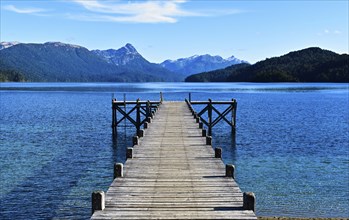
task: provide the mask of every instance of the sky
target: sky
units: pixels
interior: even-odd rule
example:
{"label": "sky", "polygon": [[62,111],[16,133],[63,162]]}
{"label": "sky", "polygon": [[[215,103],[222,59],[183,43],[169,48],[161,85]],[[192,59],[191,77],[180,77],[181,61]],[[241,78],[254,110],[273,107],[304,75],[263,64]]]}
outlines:
{"label": "sky", "polygon": [[0,0],[0,41],[16,41],[24,43],[42,43],[52,41],[58,41],[66,43],[80,45],[89,49],[117,49],[130,42],[141,55],[151,62],[158,63],[168,59],[175,59],[205,54],[219,55],[225,58],[234,56],[252,63],[309,47],[318,47],[340,53],[348,53],[348,20],[349,0],[294,1],[220,0],[146,0],[140,1],[122,0]]}

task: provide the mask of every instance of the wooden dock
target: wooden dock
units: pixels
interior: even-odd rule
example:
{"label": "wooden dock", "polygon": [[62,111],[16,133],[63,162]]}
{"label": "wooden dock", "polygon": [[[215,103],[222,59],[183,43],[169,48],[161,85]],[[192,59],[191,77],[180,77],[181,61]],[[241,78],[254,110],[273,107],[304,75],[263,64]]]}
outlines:
{"label": "wooden dock", "polygon": [[93,214],[91,219],[214,219],[257,219],[253,211],[254,207],[254,196],[250,194],[243,194],[234,180],[232,166],[225,166],[220,158],[219,151],[215,151],[210,144],[210,139],[204,135],[185,102],[163,102],[151,123],[147,124],[142,137],[133,139],[135,145],[132,149],[128,149],[128,158],[123,167],[120,163],[115,165],[114,180],[106,193],[100,192],[93,192]]}

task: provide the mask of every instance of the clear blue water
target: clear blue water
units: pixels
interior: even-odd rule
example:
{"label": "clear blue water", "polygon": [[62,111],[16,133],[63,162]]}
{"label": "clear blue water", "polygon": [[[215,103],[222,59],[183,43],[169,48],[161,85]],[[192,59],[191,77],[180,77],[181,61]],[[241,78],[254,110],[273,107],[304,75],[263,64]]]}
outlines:
{"label": "clear blue water", "polygon": [[223,162],[235,164],[237,169],[236,178],[242,190],[255,192],[257,199],[257,215],[264,216],[319,217],[349,217],[349,84],[285,84],[217,83],[208,84],[170,83],[120,84],[36,83],[1,83],[0,94],[0,132],[0,219],[89,219],[91,211],[90,194],[95,190],[107,190],[112,180],[112,167],[114,162],[121,162],[125,160],[125,148],[130,145],[134,129],[130,124],[124,124],[118,129],[119,133],[117,139],[113,139],[111,128],[111,103],[112,93],[117,99],[122,100],[125,92],[127,100],[158,100],[160,90],[164,93],[165,100],[184,100],[191,91],[193,100],[230,100],[234,97],[238,102],[236,139],[231,137],[230,128],[222,122],[213,129],[213,145],[223,147]]}

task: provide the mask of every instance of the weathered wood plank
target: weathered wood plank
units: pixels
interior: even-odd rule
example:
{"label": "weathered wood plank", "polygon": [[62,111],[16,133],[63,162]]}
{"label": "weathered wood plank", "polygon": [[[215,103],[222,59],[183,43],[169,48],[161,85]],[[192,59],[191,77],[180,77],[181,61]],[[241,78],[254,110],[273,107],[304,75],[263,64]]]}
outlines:
{"label": "weathered wood plank", "polygon": [[206,145],[206,137],[202,137],[202,133],[185,103],[173,102],[165,102],[157,113],[156,117],[144,132],[144,136],[138,139],[139,143],[133,147],[133,158],[127,160],[123,167],[123,177],[114,179],[106,194],[105,203],[106,208],[102,211],[97,211],[93,214],[92,219],[257,219],[252,211],[243,210],[243,200],[241,190],[233,179],[225,176],[225,166],[221,160],[214,157],[214,151],[211,145]]}

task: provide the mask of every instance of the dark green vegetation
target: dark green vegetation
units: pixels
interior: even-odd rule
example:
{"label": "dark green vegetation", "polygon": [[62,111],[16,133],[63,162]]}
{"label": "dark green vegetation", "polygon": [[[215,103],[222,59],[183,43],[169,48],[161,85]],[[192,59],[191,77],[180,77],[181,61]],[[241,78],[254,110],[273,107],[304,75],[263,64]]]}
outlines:
{"label": "dark green vegetation", "polygon": [[254,65],[242,64],[231,66],[224,69],[192,75],[186,78],[185,82],[349,82],[349,55],[346,54],[340,55],[336,53],[318,48],[308,48],[303,50],[292,52],[282,56],[268,59],[258,62]]}
{"label": "dark green vegetation", "polygon": [[127,65],[119,66],[109,63],[104,59],[94,53],[83,47],[60,43],[32,44],[19,44],[6,49],[0,50],[0,81],[19,81],[42,82],[136,82],[159,81],[178,81],[181,79],[169,71],[159,66],[152,66],[149,62],[143,65],[135,61]]}
{"label": "dark green vegetation", "polygon": [[26,80],[24,76],[24,75],[19,72],[14,70],[10,70],[4,69],[5,70],[0,70],[0,82],[25,82]]}

